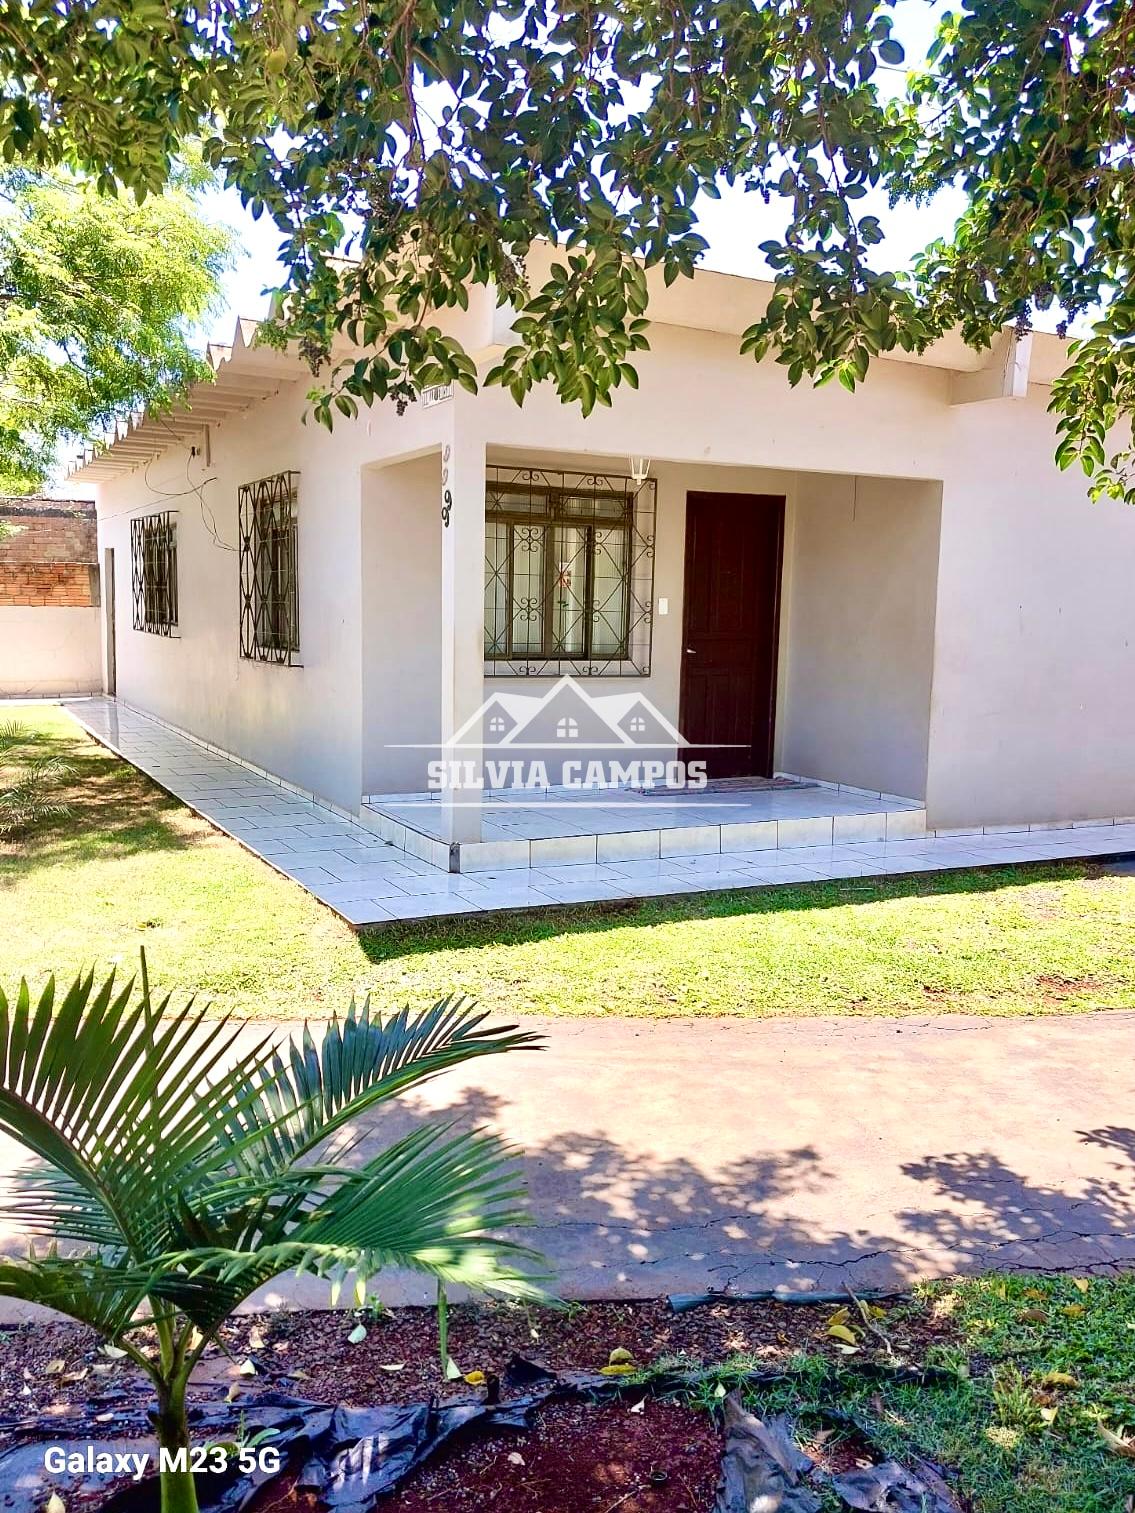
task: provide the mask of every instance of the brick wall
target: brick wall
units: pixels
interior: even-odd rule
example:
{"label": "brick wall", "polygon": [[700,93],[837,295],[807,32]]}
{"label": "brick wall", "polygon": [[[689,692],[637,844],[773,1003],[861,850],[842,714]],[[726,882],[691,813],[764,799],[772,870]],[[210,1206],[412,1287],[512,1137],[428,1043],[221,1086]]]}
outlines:
{"label": "brick wall", "polygon": [[86,607],[100,603],[94,502],[0,497],[0,521],[14,529],[0,541],[0,605]]}

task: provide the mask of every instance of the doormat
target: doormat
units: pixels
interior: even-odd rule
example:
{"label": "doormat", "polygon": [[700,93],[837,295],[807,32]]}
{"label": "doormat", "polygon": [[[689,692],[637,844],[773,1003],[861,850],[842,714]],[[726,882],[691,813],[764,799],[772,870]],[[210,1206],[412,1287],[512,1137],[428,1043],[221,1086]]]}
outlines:
{"label": "doormat", "polygon": [[686,785],[671,787],[661,785],[648,788],[644,787],[636,788],[630,791],[647,796],[657,795],[697,797],[704,794],[810,790],[816,788],[818,784],[809,780],[781,777],[738,776],[726,778],[710,779],[703,786],[697,787]]}

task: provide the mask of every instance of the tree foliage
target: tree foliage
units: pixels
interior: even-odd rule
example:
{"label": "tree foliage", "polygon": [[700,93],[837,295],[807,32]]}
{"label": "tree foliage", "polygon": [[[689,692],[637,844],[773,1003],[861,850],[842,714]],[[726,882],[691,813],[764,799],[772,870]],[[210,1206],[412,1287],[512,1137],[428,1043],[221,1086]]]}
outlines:
{"label": "tree foliage", "polygon": [[[313,1271],[339,1283],[352,1274],[363,1297],[367,1279],[386,1266],[408,1267],[438,1280],[529,1298],[540,1295],[533,1272],[535,1253],[494,1233],[521,1220],[519,1183],[495,1137],[422,1125],[362,1160],[355,1151],[359,1117],[431,1076],[471,1059],[536,1045],[535,1037],[508,1026],[493,1027],[461,1000],[446,999],[417,1014],[404,1010],[382,1019],[365,1004],[315,1037],[244,1039],[241,1029],[194,1007],[151,998],[143,959],[142,991],[86,975],[58,994],[53,980],[35,997],[23,981],[11,1000],[0,990],[0,1132],[21,1144],[36,1160],[14,1174],[1,1215],[19,1232],[50,1242],[24,1259],[0,1259],[0,1294],[52,1307],[92,1327],[126,1353],[155,1386],[158,1443],[173,1452],[188,1444],[186,1390],[191,1370],[229,1315],[260,1286],[288,1270]],[[192,1471],[162,1474],[162,1513],[196,1513]],[[156,1334],[156,1349],[138,1335],[149,1328]]]}
{"label": "tree foliage", "polygon": [[[1127,0],[964,0],[943,22],[928,65],[908,77],[888,0],[380,0],[212,0],[208,3],[12,0],[0,14],[0,149],[48,163],[74,158],[109,183],[157,189],[187,133],[201,133],[209,162],[282,232],[290,300],[275,339],[296,339],[322,379],[316,403],[322,420],[379,396],[407,400],[424,385],[448,379],[475,389],[479,379],[467,355],[438,329],[436,310],[465,304],[469,283],[492,283],[517,310],[516,339],[484,381],[506,386],[519,402],[539,382],[588,411],[633,378],[635,354],[649,343],[645,269],[659,267],[668,281],[690,275],[705,245],[695,228],[697,198],[736,185],[774,207],[764,251],[776,283],[769,309],[743,338],[745,351],[783,363],[789,380],[860,382],[879,351],[920,350],[952,326],[976,344],[1048,307],[1096,322],[1054,392],[1063,461],[1081,460],[1098,491],[1131,495],[1129,447],[1106,433],[1135,408],[1132,155],[1135,14]],[[887,268],[875,198],[922,200],[948,185],[964,188],[969,204],[951,240],[930,246],[910,272]],[[537,238],[562,244],[565,253],[542,286],[530,288],[523,259]],[[344,332],[365,354],[336,362],[331,347]]]}
{"label": "tree foliage", "polygon": [[220,278],[230,259],[230,232],[205,221],[193,201],[193,183],[203,178],[176,168],[171,187],[139,204],[130,192],[112,198],[64,169],[34,172],[10,167],[0,173],[0,488],[9,494],[36,490],[52,471],[59,448],[95,439],[143,403],[159,411],[208,369],[190,345],[191,328],[216,302]]}

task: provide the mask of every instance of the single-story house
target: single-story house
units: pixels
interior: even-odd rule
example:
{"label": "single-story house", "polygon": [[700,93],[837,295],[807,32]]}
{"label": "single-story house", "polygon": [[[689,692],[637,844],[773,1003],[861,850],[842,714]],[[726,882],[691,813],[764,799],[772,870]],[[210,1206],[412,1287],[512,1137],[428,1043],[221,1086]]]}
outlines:
{"label": "single-story house", "polygon": [[[1135,814],[1135,514],[1118,503],[1090,504],[1081,475],[1056,470],[1048,386],[1066,362],[1057,336],[1005,332],[994,349],[977,353],[951,338],[920,356],[885,354],[858,389],[789,387],[782,367],[738,354],[739,336],[764,307],[768,283],[705,271],[666,289],[652,279],[650,350],[638,360],[640,383],[588,417],[539,390],[520,408],[500,389],[427,393],[401,413],[382,403],[326,430],[305,418],[310,375],[298,357],[256,345],[254,322],[239,321],[231,346],[212,351],[216,382],[198,385],[175,412],[141,418],[74,472],[71,484],[95,493],[104,588],[107,685],[118,698],[343,810],[361,814],[370,798],[427,791],[428,763],[454,739],[476,765],[483,743],[504,740],[523,716],[516,697],[555,689],[566,673],[585,694],[639,696],[605,708],[663,749],[676,733],[717,778],[786,774],[921,803],[933,829],[1118,819]],[[508,338],[508,313],[482,288],[448,323],[484,372]],[[443,845],[477,842],[483,821],[478,778],[440,794],[432,833]],[[594,744],[589,707],[545,723],[545,745],[567,732]]]}

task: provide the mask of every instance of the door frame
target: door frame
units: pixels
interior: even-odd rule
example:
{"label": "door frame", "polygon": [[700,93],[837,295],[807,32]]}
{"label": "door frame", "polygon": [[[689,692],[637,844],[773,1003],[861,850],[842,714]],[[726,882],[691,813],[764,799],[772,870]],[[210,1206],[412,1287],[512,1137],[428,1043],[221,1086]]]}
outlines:
{"label": "door frame", "polygon": [[103,689],[105,696],[116,697],[117,660],[115,602],[115,551],[113,547],[105,547],[103,553],[103,562],[101,588],[103,611]]}
{"label": "door frame", "polygon": [[[685,523],[683,543],[683,601],[680,655],[679,726],[684,738],[689,739],[685,727],[688,693],[687,671],[691,663],[686,653],[690,602],[689,585],[691,513],[690,499],[744,499],[772,507],[775,511],[775,556],[767,667],[768,679],[768,703],[766,711],[754,703],[750,745],[751,776],[773,776],[783,588],[786,500],[784,495],[750,493],[734,490],[688,489],[685,498]],[[754,642],[752,667],[760,675],[760,646]],[[762,729],[768,734],[762,739]]]}

